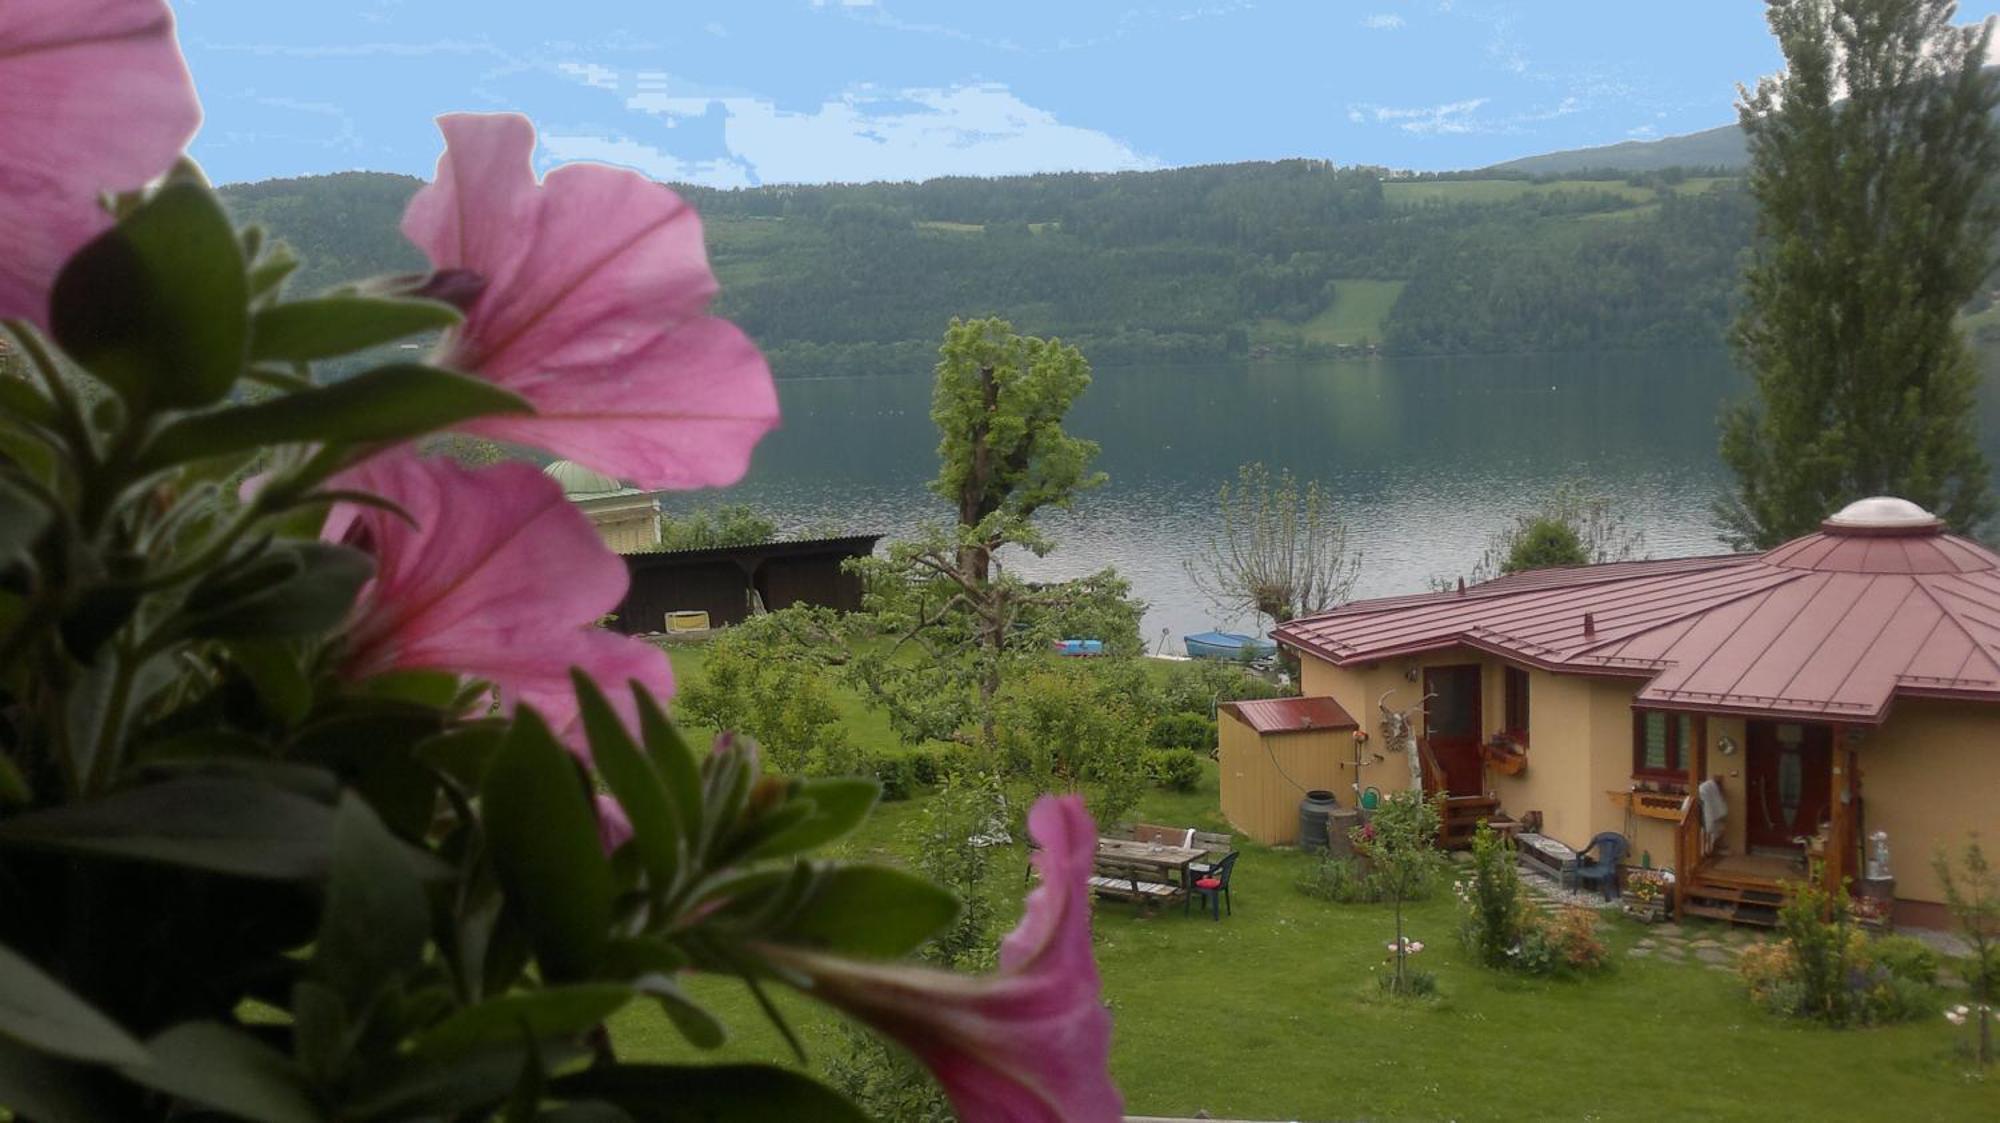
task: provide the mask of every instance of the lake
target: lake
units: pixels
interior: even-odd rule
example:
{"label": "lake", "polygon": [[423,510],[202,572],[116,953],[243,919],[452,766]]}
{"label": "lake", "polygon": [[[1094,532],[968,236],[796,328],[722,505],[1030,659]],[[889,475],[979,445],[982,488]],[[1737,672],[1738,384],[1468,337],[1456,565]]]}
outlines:
{"label": "lake", "polygon": [[[1184,570],[1216,519],[1216,490],[1244,462],[1256,460],[1324,483],[1336,498],[1362,562],[1355,597],[1422,591],[1431,577],[1455,578],[1475,564],[1492,534],[1567,479],[1612,499],[1619,514],[1643,531],[1646,556],[1665,557],[1723,550],[1709,511],[1729,481],[1717,452],[1717,412],[1749,386],[1722,351],[1101,368],[1070,416],[1069,431],[1101,442],[1098,464],[1111,478],[1070,512],[1052,512],[1042,522],[1059,546],[1048,558],[1010,558],[1017,574],[1038,578],[1069,577],[1114,565],[1147,603],[1148,644],[1225,624],[1249,631],[1253,621],[1220,613],[1193,587]],[[951,514],[925,487],[937,470],[928,377],[781,381],[783,428],[762,442],[746,480],[725,491],[665,497],[670,510],[719,501],[751,503],[791,531],[901,534]],[[1981,407],[1988,459],[2000,464],[2000,415],[1990,392]]]}

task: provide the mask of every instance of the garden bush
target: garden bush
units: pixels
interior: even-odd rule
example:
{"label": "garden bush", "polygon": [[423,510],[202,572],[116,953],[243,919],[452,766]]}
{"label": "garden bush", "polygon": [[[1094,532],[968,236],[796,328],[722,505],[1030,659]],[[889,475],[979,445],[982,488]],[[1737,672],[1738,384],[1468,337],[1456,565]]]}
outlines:
{"label": "garden bush", "polygon": [[1156,785],[1167,790],[1181,792],[1194,791],[1201,779],[1200,758],[1192,752],[1177,748],[1148,750],[1144,762],[1149,779]]}
{"label": "garden bush", "polygon": [[1217,730],[1213,719],[1198,713],[1174,712],[1155,718],[1148,731],[1148,741],[1154,748],[1205,751],[1214,748],[1217,740]]}
{"label": "garden bush", "polygon": [[1349,858],[1330,857],[1312,866],[1295,881],[1296,890],[1307,896],[1336,903],[1380,903],[1388,898],[1386,891],[1361,863]]}
{"label": "garden bush", "polygon": [[1867,947],[1866,954],[1869,961],[1897,978],[1928,986],[1936,985],[1941,958],[1934,950],[1920,940],[1910,936],[1890,935],[1872,940]]}
{"label": "garden bush", "polygon": [[1942,1005],[1936,986],[1937,956],[1916,940],[1894,936],[1873,940],[1851,923],[1844,887],[1830,895],[1816,884],[1792,885],[1792,896],[1780,910],[1780,940],[1751,947],[1738,959],[1738,974],[1753,1002],[1775,1015],[1818,1021],[1832,1026],[1886,1024],[1930,1016]]}
{"label": "garden bush", "polygon": [[1461,934],[1462,942],[1485,966],[1507,967],[1522,943],[1526,913],[1512,843],[1482,822],[1477,828],[1472,847],[1473,862],[1467,877],[1453,883],[1464,913]]}

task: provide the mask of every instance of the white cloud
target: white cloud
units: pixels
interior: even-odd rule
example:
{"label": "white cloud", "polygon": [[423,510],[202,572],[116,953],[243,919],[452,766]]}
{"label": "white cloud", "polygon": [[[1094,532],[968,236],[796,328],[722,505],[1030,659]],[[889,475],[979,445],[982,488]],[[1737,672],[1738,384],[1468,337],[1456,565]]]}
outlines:
{"label": "white cloud", "polygon": [[1387,31],[1399,29],[1406,24],[1401,16],[1392,13],[1371,14],[1361,20],[1361,26],[1368,29]]}
{"label": "white cloud", "polygon": [[[643,88],[625,101],[629,108],[673,121],[721,110],[723,139],[729,161],[711,161],[675,175],[705,183],[746,174],[763,183],[923,179],[943,175],[994,175],[1067,170],[1124,170],[1159,166],[1158,162],[1101,131],[1065,124],[995,82],[895,91],[859,86],[804,112],[787,110],[764,98],[732,95],[714,96]],[[623,158],[655,175],[653,167]],[[676,167],[689,166],[658,153]]]}
{"label": "white cloud", "polygon": [[540,136],[540,142],[547,155],[557,162],[580,160],[594,161],[633,168],[654,179],[727,188],[751,186],[754,181],[741,163],[733,160],[682,160],[655,147],[629,139],[545,131]]}
{"label": "white cloud", "polygon": [[1628,129],[1626,135],[1631,138],[1641,140],[1647,140],[1655,138],[1658,133],[1657,127],[1647,124]]}
{"label": "white cloud", "polygon": [[557,67],[560,72],[580,80],[585,84],[595,88],[614,90],[618,88],[617,72],[609,67],[592,63],[560,62]]}
{"label": "white cloud", "polygon": [[1484,131],[1485,127],[1473,115],[1491,99],[1479,97],[1424,107],[1394,107],[1363,105],[1350,108],[1349,120],[1372,120],[1377,123],[1387,124],[1406,132],[1421,135],[1460,134]]}
{"label": "white cloud", "polygon": [[711,35],[720,38],[725,38],[729,35],[727,28],[719,22],[711,21],[704,25],[704,30]]}

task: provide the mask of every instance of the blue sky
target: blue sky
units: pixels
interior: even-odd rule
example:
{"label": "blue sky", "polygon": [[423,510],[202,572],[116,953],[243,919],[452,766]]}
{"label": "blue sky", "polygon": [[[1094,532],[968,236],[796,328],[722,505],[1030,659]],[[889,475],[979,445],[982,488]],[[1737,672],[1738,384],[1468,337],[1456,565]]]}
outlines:
{"label": "blue sky", "polygon": [[[725,186],[1080,169],[1111,170],[1301,156],[1415,169],[1470,168],[1536,152],[1691,132],[1733,120],[1734,84],[1777,69],[1778,57],[1754,0],[1161,0],[1157,2],[834,0],[177,0],[181,35],[207,114],[192,151],[218,182],[366,168],[429,175],[439,146],[429,118],[447,110],[522,110],[540,125],[544,162],[593,158],[633,166],[660,178]],[[1966,21],[1992,15],[2000,0],[1962,3]]]}

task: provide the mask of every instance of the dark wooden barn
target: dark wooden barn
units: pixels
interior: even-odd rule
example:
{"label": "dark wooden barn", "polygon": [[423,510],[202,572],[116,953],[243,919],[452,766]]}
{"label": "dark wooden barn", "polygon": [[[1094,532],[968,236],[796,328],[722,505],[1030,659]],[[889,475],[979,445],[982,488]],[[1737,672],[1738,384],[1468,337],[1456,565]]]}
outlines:
{"label": "dark wooden barn", "polygon": [[666,614],[676,611],[707,611],[712,627],[738,623],[751,614],[753,602],[773,610],[801,603],[850,611],[860,607],[860,579],[841,570],[845,559],[870,555],[881,535],[861,535],[844,537],[623,555],[630,574],[630,585],[613,627],[628,634],[666,630]]}

